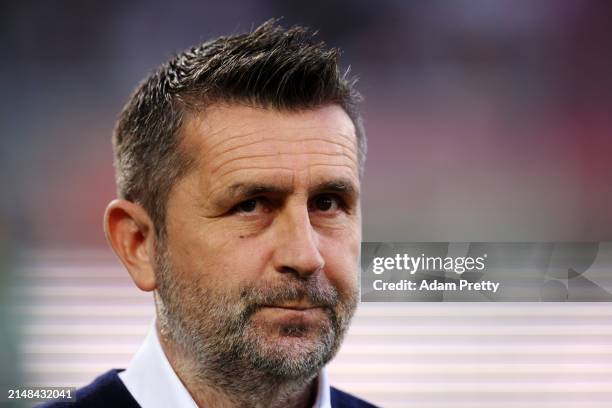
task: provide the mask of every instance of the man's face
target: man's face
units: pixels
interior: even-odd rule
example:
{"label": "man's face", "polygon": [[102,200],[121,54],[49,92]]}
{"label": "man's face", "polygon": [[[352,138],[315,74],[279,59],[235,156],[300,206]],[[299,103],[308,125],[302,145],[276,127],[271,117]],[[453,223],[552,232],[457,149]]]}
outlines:
{"label": "man's face", "polygon": [[182,147],[197,159],[196,167],[173,187],[167,205],[166,218],[167,236],[158,253],[158,310],[161,326],[202,366],[217,365],[216,370],[235,370],[247,366],[273,375],[298,378],[312,375],[333,356],[349,323],[358,299],[358,273],[361,236],[361,221],[359,197],[358,152],[354,126],[346,113],[338,106],[333,105],[297,113],[285,113],[261,108],[216,105],[199,114],[190,116],[184,125]]}

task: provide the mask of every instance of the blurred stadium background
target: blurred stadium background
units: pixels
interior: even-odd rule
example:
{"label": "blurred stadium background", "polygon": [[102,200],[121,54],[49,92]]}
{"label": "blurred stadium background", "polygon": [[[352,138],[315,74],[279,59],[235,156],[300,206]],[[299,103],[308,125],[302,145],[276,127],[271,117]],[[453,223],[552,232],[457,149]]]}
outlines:
{"label": "blurred stadium background", "polygon": [[[153,312],[151,295],[137,292],[104,242],[102,228],[103,207],[114,197],[110,136],[116,116],[139,80],[175,52],[214,36],[245,31],[271,17],[284,17],[282,25],[298,23],[319,29],[321,39],[344,50],[342,62],[360,76],[369,148],[364,185],[364,241],[612,241],[612,3],[606,1],[552,0],[360,1],[296,2],[239,0],[234,2],[8,1],[0,2],[0,259],[0,384],[82,385],[110,367],[124,367],[146,333]],[[333,384],[387,407],[519,407],[612,407],[612,306],[603,304],[363,304],[342,353],[330,367]]]}

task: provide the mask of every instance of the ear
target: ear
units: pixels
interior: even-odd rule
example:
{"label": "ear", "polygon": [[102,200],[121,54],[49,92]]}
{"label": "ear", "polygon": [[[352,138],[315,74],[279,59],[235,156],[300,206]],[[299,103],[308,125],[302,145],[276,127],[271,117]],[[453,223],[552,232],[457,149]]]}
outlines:
{"label": "ear", "polygon": [[153,223],[146,211],[138,204],[122,199],[117,199],[110,202],[106,209],[104,217],[104,227],[106,238],[116,254],[130,274],[137,287],[144,291],[153,291],[156,287],[156,283],[154,271],[155,231]]}

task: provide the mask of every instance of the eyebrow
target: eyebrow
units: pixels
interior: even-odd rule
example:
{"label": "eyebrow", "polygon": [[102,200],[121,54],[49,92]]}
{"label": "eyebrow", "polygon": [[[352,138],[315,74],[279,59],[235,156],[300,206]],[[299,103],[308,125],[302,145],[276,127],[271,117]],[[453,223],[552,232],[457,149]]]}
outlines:
{"label": "eyebrow", "polygon": [[342,194],[349,195],[358,196],[359,194],[358,190],[354,183],[348,179],[341,178],[323,182],[316,185],[309,189],[309,193],[311,194],[322,192],[336,192]]}
{"label": "eyebrow", "polygon": [[292,189],[284,188],[277,185],[262,183],[236,183],[231,185],[228,189],[228,197],[234,198],[249,197],[264,194],[278,194],[276,195],[286,194],[290,193]]}
{"label": "eyebrow", "polygon": [[[227,190],[227,197],[233,199],[251,197],[264,194],[283,195],[290,194],[294,188],[280,186],[275,184],[259,183],[239,182],[231,185]],[[309,190],[309,195],[322,192],[335,192],[347,195],[359,196],[358,190],[354,183],[348,179],[340,178],[322,182],[312,186]]]}

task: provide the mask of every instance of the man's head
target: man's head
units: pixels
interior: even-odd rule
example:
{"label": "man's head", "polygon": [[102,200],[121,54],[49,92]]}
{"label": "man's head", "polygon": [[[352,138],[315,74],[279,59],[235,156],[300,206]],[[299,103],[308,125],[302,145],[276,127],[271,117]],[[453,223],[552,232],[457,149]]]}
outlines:
{"label": "man's head", "polygon": [[357,303],[361,220],[359,196],[361,167],[365,157],[365,138],[357,108],[358,96],[352,80],[338,71],[337,52],[313,41],[312,35],[300,28],[284,30],[268,22],[251,33],[220,38],[179,55],[142,83],[123,111],[114,136],[118,190],[121,199],[111,202],[104,217],[107,237],[140,289],[156,291],[157,314],[162,336],[193,360],[190,369],[210,374],[210,368],[226,377],[243,370],[292,379],[310,378],[335,354]]}
{"label": "man's head", "polygon": [[113,136],[118,193],[121,198],[140,203],[153,219],[157,233],[163,237],[166,199],[176,181],[189,170],[195,158],[188,152],[180,149],[182,125],[189,116],[200,113],[208,107],[217,104],[235,104],[261,107],[287,113],[301,111],[332,104],[341,106],[354,123],[360,154],[360,167],[365,161],[366,142],[361,119],[357,106],[361,97],[354,87],[355,80],[339,70],[337,62],[339,50],[327,48],[306,29],[295,27],[285,30],[268,21],[250,33],[218,38],[186,51],[176,56],[143,81],[122,111]]}

